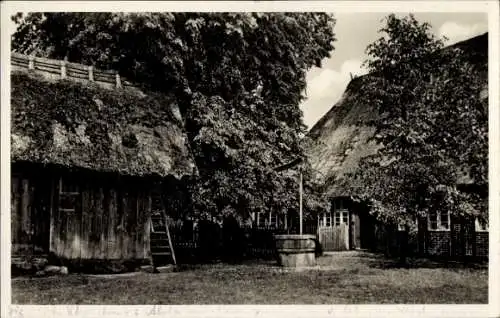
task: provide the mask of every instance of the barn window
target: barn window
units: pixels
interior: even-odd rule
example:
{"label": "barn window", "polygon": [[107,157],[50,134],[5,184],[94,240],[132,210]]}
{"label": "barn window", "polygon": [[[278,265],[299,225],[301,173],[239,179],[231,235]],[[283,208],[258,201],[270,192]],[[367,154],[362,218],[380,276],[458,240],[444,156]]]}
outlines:
{"label": "barn window", "polygon": [[481,218],[476,218],[475,221],[475,231],[478,232],[487,232],[488,230],[488,222],[485,220],[479,219]]}
{"label": "barn window", "polygon": [[428,230],[439,231],[446,231],[450,230],[450,216],[449,212],[431,212],[428,216]]}
{"label": "barn window", "polygon": [[61,178],[59,186],[59,209],[62,211],[71,212],[75,212],[78,201],[80,194],[77,184],[68,179]]}
{"label": "barn window", "polygon": [[69,233],[73,231],[71,228],[72,224],[72,220],[78,217],[78,214],[81,207],[81,198],[79,188],[77,183],[73,179],[69,178],[59,178],[59,190],[58,197],[59,201],[58,203],[59,217],[62,220],[61,225],[61,233]]}

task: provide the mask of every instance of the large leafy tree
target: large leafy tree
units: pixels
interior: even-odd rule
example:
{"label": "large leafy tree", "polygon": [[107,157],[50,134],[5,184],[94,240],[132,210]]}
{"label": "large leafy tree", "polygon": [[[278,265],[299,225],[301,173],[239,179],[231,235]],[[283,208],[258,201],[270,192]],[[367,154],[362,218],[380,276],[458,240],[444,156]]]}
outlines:
{"label": "large leafy tree", "polygon": [[[320,65],[333,49],[335,20],[331,15],[319,13],[39,13],[33,13],[26,16],[19,14],[12,18],[18,23],[18,30],[13,36],[13,47],[15,51],[95,65],[100,68],[117,70],[129,79],[150,89],[176,95],[185,119],[189,138],[200,172],[200,177],[193,185],[191,192],[197,212],[218,213],[222,211],[236,211],[240,214],[255,210],[295,208],[296,203],[296,175],[277,173],[272,168],[303,154],[301,135],[306,131],[299,106],[306,86],[305,74],[310,67]],[[306,204],[310,211],[324,206],[316,186],[307,177],[306,186],[308,193]],[[305,176],[310,174],[306,168]]]}
{"label": "large leafy tree", "polygon": [[[376,155],[365,158],[356,174],[346,177],[343,181],[346,187],[354,185],[353,190],[361,198],[370,202],[374,211],[379,217],[391,222],[404,222],[418,215],[425,215],[430,211],[449,211],[455,215],[470,215],[481,211],[486,218],[487,168],[488,146],[487,122],[488,118],[487,99],[479,98],[485,87],[487,57],[474,56],[457,46],[444,48],[442,39],[438,39],[431,33],[429,24],[419,22],[411,15],[403,19],[390,14],[386,19],[386,25],[381,29],[382,37],[367,47],[369,58],[366,63],[370,73],[365,79],[360,92],[361,102],[376,108],[379,115],[372,123],[377,129],[375,140],[383,145]],[[472,192],[461,187],[465,183],[472,183],[476,186]]]}

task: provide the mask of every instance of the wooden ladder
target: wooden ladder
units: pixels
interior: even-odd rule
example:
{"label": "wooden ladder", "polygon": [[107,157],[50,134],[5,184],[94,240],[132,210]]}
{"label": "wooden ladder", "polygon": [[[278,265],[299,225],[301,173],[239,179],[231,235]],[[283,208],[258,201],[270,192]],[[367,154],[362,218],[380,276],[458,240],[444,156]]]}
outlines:
{"label": "wooden ladder", "polygon": [[150,238],[151,244],[151,252],[153,259],[160,257],[170,257],[172,260],[175,266],[177,265],[174,248],[169,229],[167,217],[165,213],[160,214],[162,215],[152,215],[151,218],[152,223],[151,228]]}

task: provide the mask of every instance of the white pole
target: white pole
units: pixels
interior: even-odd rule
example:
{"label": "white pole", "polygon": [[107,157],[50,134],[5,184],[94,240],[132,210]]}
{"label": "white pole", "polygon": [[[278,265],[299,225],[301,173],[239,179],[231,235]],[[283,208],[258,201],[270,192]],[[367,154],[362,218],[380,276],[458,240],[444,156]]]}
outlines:
{"label": "white pole", "polygon": [[299,221],[300,235],[304,234],[303,233],[303,225],[302,221],[303,217],[302,196],[303,188],[302,171],[300,171],[299,193]]}

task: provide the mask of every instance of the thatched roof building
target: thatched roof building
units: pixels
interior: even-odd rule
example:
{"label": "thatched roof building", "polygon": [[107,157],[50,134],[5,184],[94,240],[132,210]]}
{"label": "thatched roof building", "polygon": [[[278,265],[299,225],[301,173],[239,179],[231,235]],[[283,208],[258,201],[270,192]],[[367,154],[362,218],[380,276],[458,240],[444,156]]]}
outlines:
{"label": "thatched roof building", "polygon": [[[136,270],[139,266],[152,264],[155,254],[165,255],[165,250],[158,251],[150,238],[153,222],[151,216],[163,212],[173,217],[186,211],[189,202],[186,187],[190,181],[188,177],[196,174],[196,166],[190,150],[182,118],[175,98],[166,94],[143,92],[124,81],[116,73],[96,70],[88,66],[47,59],[13,55],[11,79],[11,191],[12,255],[23,258],[35,255],[50,255],[73,270],[92,264],[108,264],[111,270]],[[155,238],[156,245],[168,246],[165,237]]]}
{"label": "thatched roof building", "polygon": [[195,165],[189,149],[187,138],[175,99],[163,95],[149,93],[145,95],[129,89],[113,90],[105,89],[97,85],[76,83],[70,80],[51,80],[39,75],[18,70],[13,70],[11,78],[11,116],[12,120],[11,135],[11,154],[13,163],[18,161],[82,168],[133,176],[163,176],[172,175],[179,179],[195,172]]}
{"label": "thatched roof building", "polygon": [[[328,193],[332,196],[348,196],[349,194],[335,182],[344,175],[355,171],[361,159],[365,157],[376,153],[380,146],[373,140],[375,129],[370,123],[378,114],[375,109],[367,105],[359,103],[359,88],[371,79],[369,74],[354,79],[349,83],[342,97],[310,130],[309,135],[312,142],[309,146],[308,155],[313,168],[319,172],[319,177],[330,181],[328,185]],[[485,88],[481,95],[482,99],[487,99],[487,84],[488,74],[487,70],[488,54],[488,35],[487,33],[453,45],[444,49],[460,48],[465,52],[470,63],[478,66],[477,76],[478,80],[484,83]],[[467,183],[471,182],[465,175],[461,182]]]}

